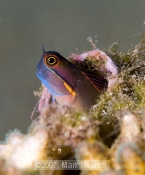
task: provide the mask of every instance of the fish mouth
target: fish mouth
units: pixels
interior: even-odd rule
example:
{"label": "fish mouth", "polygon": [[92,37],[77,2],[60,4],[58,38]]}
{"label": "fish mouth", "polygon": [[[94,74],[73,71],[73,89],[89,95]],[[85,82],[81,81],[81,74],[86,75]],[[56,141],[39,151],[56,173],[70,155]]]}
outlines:
{"label": "fish mouth", "polygon": [[41,80],[42,76],[44,79],[43,74],[43,73],[37,69],[36,73],[37,77]]}
{"label": "fish mouth", "polygon": [[36,74],[37,76],[40,81],[43,82],[43,78],[44,80],[43,75],[44,74],[41,74],[37,69]]}
{"label": "fish mouth", "polygon": [[46,78],[46,71],[44,70],[44,66],[41,60],[36,67],[36,71],[37,69],[36,73],[37,77],[41,80],[42,83],[44,81],[42,80]]}
{"label": "fish mouth", "polygon": [[36,74],[39,79],[40,74],[41,75],[37,69]]}

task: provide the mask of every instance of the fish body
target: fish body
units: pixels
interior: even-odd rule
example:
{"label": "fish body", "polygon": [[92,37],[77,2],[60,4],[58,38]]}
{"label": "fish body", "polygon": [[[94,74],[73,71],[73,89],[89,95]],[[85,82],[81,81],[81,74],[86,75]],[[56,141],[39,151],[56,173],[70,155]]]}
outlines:
{"label": "fish body", "polygon": [[96,88],[86,75],[74,65],[57,52],[53,51],[50,51],[46,52],[44,50],[40,61],[37,66],[37,71],[36,73],[38,77],[41,81],[47,88],[48,90],[56,101],[61,104],[70,106],[77,110],[82,111],[88,111],[93,104],[95,104],[96,99],[98,98],[100,94],[100,90]]}

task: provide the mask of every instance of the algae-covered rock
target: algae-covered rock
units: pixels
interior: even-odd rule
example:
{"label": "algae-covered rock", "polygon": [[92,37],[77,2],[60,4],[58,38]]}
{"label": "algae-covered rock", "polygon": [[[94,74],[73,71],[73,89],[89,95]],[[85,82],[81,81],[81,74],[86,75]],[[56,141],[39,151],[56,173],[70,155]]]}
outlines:
{"label": "algae-covered rock", "polygon": [[[27,134],[25,136],[17,130],[11,132],[6,135],[7,139],[0,144],[0,174],[15,175],[37,174],[44,175],[48,174],[59,175],[71,174],[104,175],[141,175],[145,174],[145,75],[145,36],[143,36],[142,41],[126,53],[118,53],[117,49],[120,43],[114,42],[105,52],[95,48],[92,50],[79,55],[73,53],[69,58],[70,61],[83,71],[84,69],[96,75],[103,76],[108,82],[109,86],[100,96],[96,101],[89,114],[75,111],[70,107],[57,104],[50,104],[52,100],[52,96],[44,86],[39,92],[35,93],[39,96],[38,107],[38,112],[36,120],[30,126]],[[80,166],[75,170],[70,170],[58,169],[44,166],[46,162],[54,162],[58,160],[72,160]],[[89,169],[85,170],[81,165],[81,161],[91,161],[89,160],[100,161],[101,163],[105,160],[109,162],[107,167],[103,166],[106,164],[100,164],[101,169]]]}

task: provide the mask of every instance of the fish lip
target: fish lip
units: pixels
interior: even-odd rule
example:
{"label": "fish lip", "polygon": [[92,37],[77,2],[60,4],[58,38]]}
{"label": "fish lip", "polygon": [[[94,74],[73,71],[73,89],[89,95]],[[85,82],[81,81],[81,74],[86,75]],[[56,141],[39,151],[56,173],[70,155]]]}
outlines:
{"label": "fish lip", "polygon": [[39,71],[37,70],[36,71],[37,78],[39,74],[40,75]]}
{"label": "fish lip", "polygon": [[43,76],[38,72],[40,71],[36,71],[36,74],[39,79],[40,79],[40,76]]}
{"label": "fish lip", "polygon": [[36,67],[36,73],[42,76],[43,76],[43,71],[41,69],[42,65],[41,67],[41,60]]}
{"label": "fish lip", "polygon": [[39,79],[41,80],[41,78],[44,78],[45,79],[43,72],[37,68],[36,74]]}
{"label": "fish lip", "polygon": [[40,71],[39,71],[37,67],[36,75],[39,75],[37,74],[42,75]]}
{"label": "fish lip", "polygon": [[39,66],[40,65],[39,63],[36,67],[36,68],[38,72]]}

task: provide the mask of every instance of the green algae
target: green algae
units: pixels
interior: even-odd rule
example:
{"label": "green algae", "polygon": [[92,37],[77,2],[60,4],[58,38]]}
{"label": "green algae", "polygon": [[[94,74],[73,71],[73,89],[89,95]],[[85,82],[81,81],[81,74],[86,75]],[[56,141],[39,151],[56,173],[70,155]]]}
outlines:
{"label": "green algae", "polygon": [[[141,156],[145,154],[145,142],[144,138],[145,128],[145,118],[144,114],[145,108],[145,35],[143,35],[140,43],[126,53],[118,52],[119,42],[113,43],[109,48],[105,50],[107,54],[114,62],[118,68],[118,73],[117,80],[113,87],[109,90],[104,91],[96,101],[96,103],[90,110],[89,114],[75,111],[69,107],[58,105],[47,105],[42,111],[36,123],[32,124],[28,132],[27,137],[43,132],[48,135],[45,148],[41,150],[42,154],[39,158],[45,160],[61,160],[65,159],[68,160],[75,159],[79,162],[79,159],[85,160],[98,159],[109,159],[111,162],[111,170],[114,174],[123,173],[127,175],[131,172],[136,173],[132,165],[135,165],[135,162],[139,160],[139,164],[138,165],[141,171],[138,174],[140,175],[145,166],[145,157]],[[26,167],[24,170],[20,170],[14,166],[14,162],[11,162],[11,154],[7,155],[7,159],[0,154],[2,161],[0,161],[0,166],[4,167],[3,161],[10,162],[10,168],[14,168],[15,171],[8,174],[39,174],[43,175],[48,174],[68,174],[68,171],[53,171],[49,170],[45,171],[34,171]],[[86,70],[92,73],[102,75],[98,68],[105,62],[99,62],[89,57],[84,62],[75,64],[82,70]],[[102,171],[85,171],[81,168],[80,171],[71,171],[71,174],[99,174],[104,172]],[[126,156],[126,152],[131,155],[132,161],[130,165]],[[40,89],[39,93],[34,93],[41,98],[44,89]],[[10,145],[10,139],[7,139],[6,144],[10,146],[15,150],[14,145]],[[9,170],[4,168],[3,174],[7,174]],[[133,144],[138,149],[132,149]],[[117,160],[117,156],[122,162]],[[14,136],[17,133],[13,133]]]}

